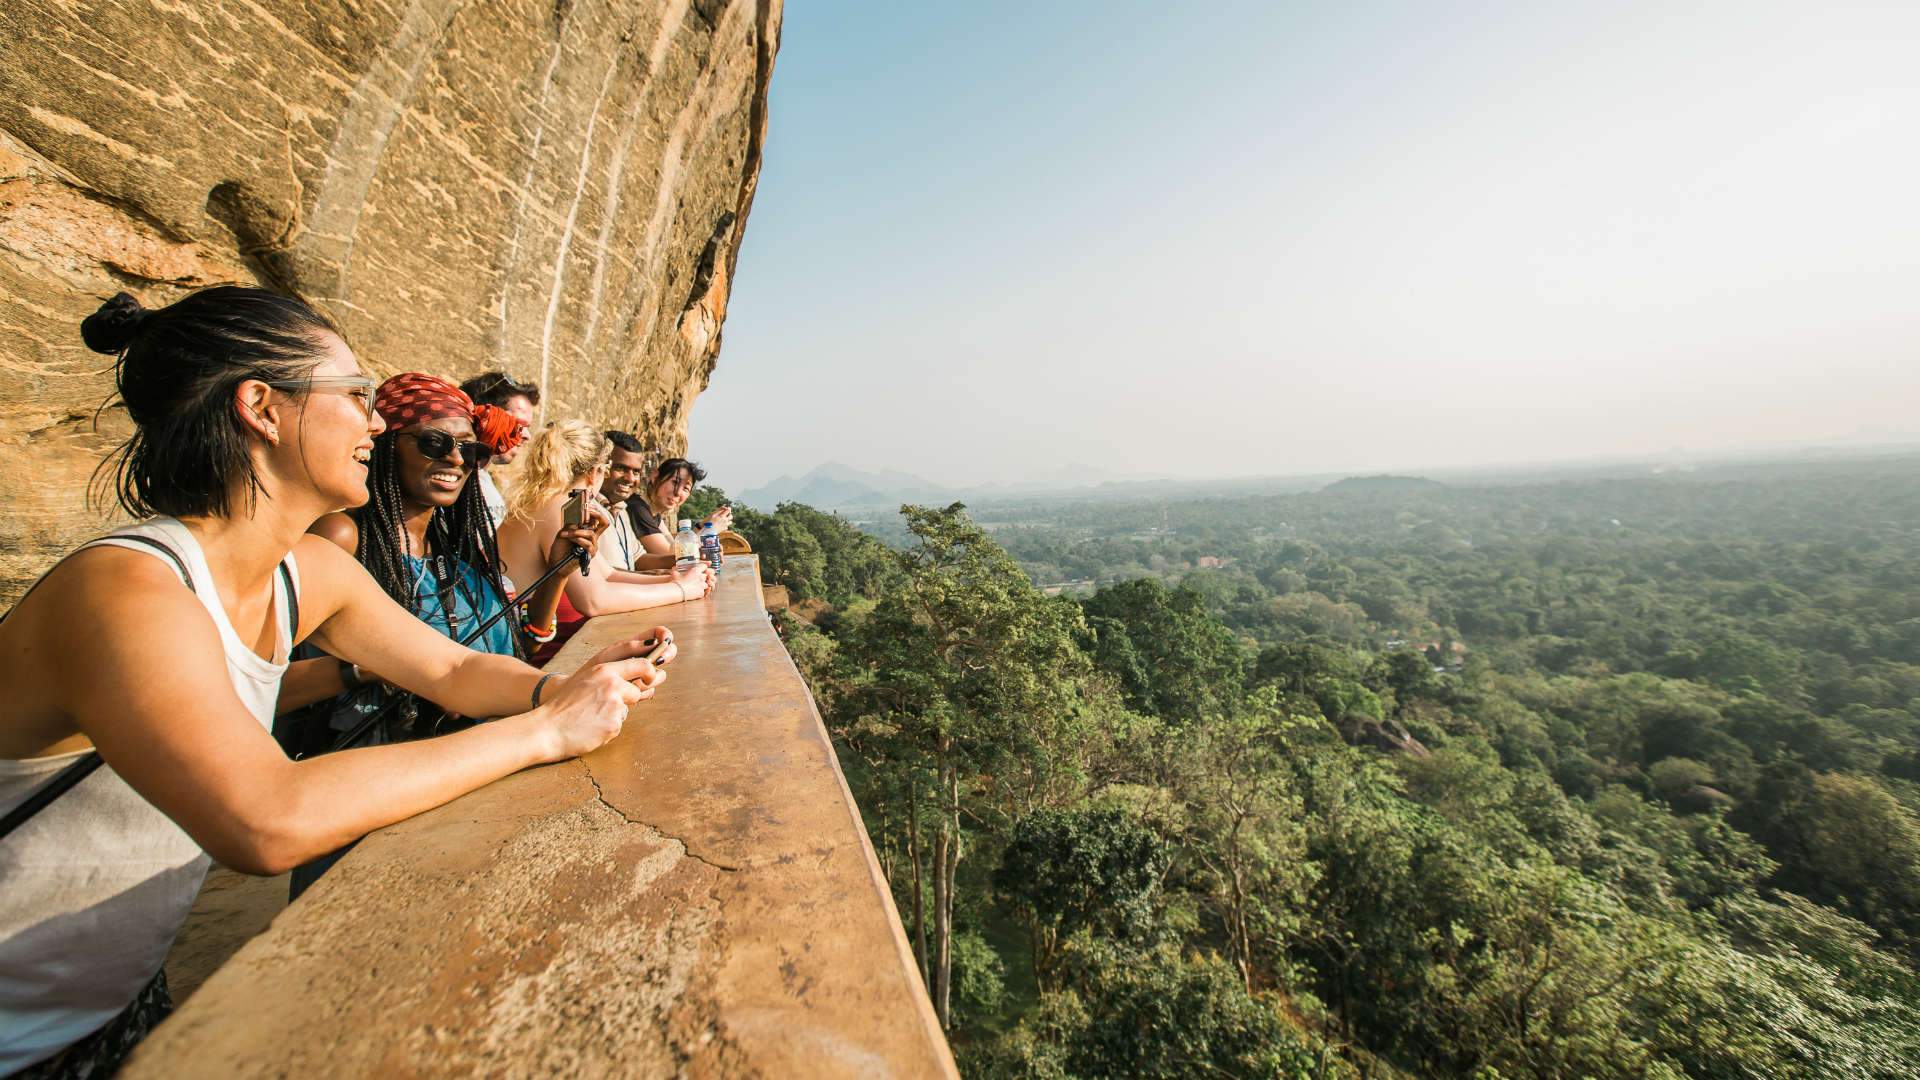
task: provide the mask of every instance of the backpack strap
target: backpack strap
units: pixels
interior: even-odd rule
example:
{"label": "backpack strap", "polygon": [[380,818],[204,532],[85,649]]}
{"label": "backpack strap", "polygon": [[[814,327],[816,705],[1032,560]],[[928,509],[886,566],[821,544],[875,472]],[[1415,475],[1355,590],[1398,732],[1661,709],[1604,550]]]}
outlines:
{"label": "backpack strap", "polygon": [[3,839],[93,772],[104,762],[97,750],[86,754],[56,774],[53,778],[0,818],[0,839]]}
{"label": "backpack strap", "polygon": [[[5,838],[66,792],[74,787],[103,764],[103,758],[96,750],[86,754],[54,775],[49,781],[0,818],[0,840]],[[172,563],[190,592],[196,592],[189,571],[180,557],[171,547],[152,538],[135,534],[118,534],[111,538],[117,541],[133,541],[151,548]],[[75,552],[100,544],[106,537],[76,548]],[[287,583],[290,602],[293,594],[290,576]],[[284,576],[287,572],[284,562],[281,569]]]}
{"label": "backpack strap", "polygon": [[291,554],[279,564],[279,573],[284,587],[285,605],[288,622],[288,657],[290,662],[292,648],[296,642],[299,623],[299,601],[297,588],[291,572]]}
{"label": "backpack strap", "polygon": [[172,547],[153,538],[137,534],[118,534],[88,543],[77,550],[81,550],[108,540],[117,541],[133,541],[148,547],[159,553],[172,563],[181,578],[183,584],[192,592],[197,593],[186,565],[177,552]]}

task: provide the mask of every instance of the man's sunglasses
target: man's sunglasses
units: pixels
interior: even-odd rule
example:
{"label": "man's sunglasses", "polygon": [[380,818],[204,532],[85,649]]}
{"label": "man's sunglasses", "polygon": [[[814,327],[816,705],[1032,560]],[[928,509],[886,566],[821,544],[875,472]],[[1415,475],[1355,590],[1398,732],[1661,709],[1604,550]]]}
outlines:
{"label": "man's sunglasses", "polygon": [[438,460],[447,458],[457,446],[461,454],[461,467],[468,471],[488,465],[493,455],[493,449],[484,443],[476,441],[460,441],[445,431],[430,428],[423,431],[401,433],[415,440],[418,449],[427,459]]}

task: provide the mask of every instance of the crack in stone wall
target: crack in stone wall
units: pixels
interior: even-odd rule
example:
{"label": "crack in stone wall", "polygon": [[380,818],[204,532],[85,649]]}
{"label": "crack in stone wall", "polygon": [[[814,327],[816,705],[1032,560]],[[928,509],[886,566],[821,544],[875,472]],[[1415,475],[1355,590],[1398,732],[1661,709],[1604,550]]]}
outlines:
{"label": "crack in stone wall", "polygon": [[579,760],[587,778],[591,784],[598,802],[630,824],[646,829],[651,835],[678,847],[685,856],[724,873],[738,873],[743,867],[718,862],[693,851],[684,839],[667,834],[656,826],[636,818],[607,798],[600,782],[594,775],[585,758]]}

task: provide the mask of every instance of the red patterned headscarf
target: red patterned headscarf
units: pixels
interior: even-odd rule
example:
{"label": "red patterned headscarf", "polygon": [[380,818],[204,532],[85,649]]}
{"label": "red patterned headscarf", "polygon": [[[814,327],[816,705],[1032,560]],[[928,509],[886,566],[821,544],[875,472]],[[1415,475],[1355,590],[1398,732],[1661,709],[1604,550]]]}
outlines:
{"label": "red patterned headscarf", "polygon": [[450,381],[425,373],[408,372],[393,376],[381,384],[376,393],[374,408],[390,428],[404,428],[436,419],[455,416],[468,418],[473,425],[476,439],[486,444],[496,453],[507,453],[518,447],[527,435],[524,428],[509,412],[492,405],[475,406],[470,397]]}

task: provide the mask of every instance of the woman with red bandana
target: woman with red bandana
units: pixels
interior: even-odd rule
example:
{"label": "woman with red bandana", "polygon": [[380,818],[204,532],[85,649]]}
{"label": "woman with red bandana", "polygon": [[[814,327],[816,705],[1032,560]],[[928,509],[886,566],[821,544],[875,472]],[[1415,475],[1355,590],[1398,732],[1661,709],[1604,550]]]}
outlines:
{"label": "woman with red bandana", "polygon": [[[515,598],[502,573],[491,521],[475,476],[495,453],[511,452],[526,436],[517,420],[497,406],[477,405],[452,382],[424,373],[402,373],[380,384],[372,406],[388,429],[375,439],[369,463],[369,502],[355,510],[326,515],[309,530],[354,555],[393,600],[441,633],[477,651],[524,658],[517,632],[523,621],[503,612]],[[317,658],[296,660],[283,683],[277,732],[290,754],[327,753],[342,736],[375,715],[386,717],[355,744],[374,745],[430,736],[468,723],[410,695],[394,691],[369,672],[315,652]],[[555,575],[529,600],[533,618],[551,623],[570,571]],[[565,530],[550,547],[548,565],[567,559],[576,545],[595,550],[598,535],[589,527]],[[343,849],[293,871],[292,894],[295,899],[348,849]]]}
{"label": "woman with red bandana", "polygon": [[[525,437],[524,429],[506,411],[491,405],[477,406],[451,382],[423,373],[402,373],[382,383],[374,397],[374,410],[389,427],[375,442],[369,465],[369,503],[355,510],[326,515],[310,529],[356,557],[393,600],[459,642],[507,605],[513,586],[502,577],[492,530],[474,477],[494,454],[511,452]],[[311,716],[282,721],[283,742],[292,753],[311,753],[329,748],[339,732],[353,728],[352,713],[368,712],[380,702],[373,673],[328,658],[295,662],[283,682],[279,709],[285,713],[344,694],[359,705],[343,700],[328,725],[313,725]],[[470,644],[475,650],[515,656],[518,619],[502,616]],[[551,623],[565,583],[565,574],[555,576],[529,602],[531,618]],[[565,557],[575,543],[593,549],[596,535],[583,527],[555,540],[550,562]],[[410,722],[401,728],[374,733],[374,741],[386,741],[413,728]]]}

